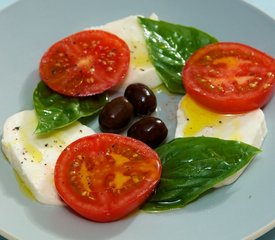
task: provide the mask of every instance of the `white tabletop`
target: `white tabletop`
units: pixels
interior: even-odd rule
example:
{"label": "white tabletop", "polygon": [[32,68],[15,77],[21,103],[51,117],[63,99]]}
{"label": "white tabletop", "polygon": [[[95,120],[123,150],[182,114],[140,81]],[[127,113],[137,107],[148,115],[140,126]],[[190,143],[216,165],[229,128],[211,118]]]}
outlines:
{"label": "white tabletop", "polygon": [[[254,6],[262,11],[273,18],[275,21],[275,0],[242,0]],[[259,239],[257,240],[274,240],[275,238],[275,229],[272,230],[263,236]],[[12,4],[18,0],[0,0],[0,10],[2,10],[4,8],[8,7]],[[0,235],[0,240],[4,239],[1,236]]]}

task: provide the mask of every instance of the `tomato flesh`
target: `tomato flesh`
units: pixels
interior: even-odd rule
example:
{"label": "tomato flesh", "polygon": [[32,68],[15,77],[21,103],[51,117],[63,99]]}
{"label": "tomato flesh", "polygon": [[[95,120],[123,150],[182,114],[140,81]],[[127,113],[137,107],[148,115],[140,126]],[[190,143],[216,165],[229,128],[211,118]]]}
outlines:
{"label": "tomato flesh", "polygon": [[125,78],[128,72],[130,57],[130,52],[126,43],[116,35],[100,30],[87,30],[76,33],[61,40],[51,46],[42,57],[39,68],[41,78],[49,88],[61,94],[71,96],[88,96],[100,93],[121,83]]}
{"label": "tomato flesh", "polygon": [[187,93],[195,100],[205,106],[215,111],[225,113],[239,113],[248,111],[263,107],[270,99],[274,93],[275,79],[275,59],[258,50],[246,45],[238,43],[220,42],[205,46],[194,53],[187,61],[182,74],[183,83]]}
{"label": "tomato flesh", "polygon": [[100,133],[79,139],[72,143],[62,152],[57,161],[54,174],[55,184],[60,197],[74,210],[82,216],[93,221],[104,222],[114,221],[124,217],[139,207],[149,196],[156,186],[160,179],[161,171],[161,164],[158,155],[149,147],[140,141],[127,137],[115,134],[107,133]]}

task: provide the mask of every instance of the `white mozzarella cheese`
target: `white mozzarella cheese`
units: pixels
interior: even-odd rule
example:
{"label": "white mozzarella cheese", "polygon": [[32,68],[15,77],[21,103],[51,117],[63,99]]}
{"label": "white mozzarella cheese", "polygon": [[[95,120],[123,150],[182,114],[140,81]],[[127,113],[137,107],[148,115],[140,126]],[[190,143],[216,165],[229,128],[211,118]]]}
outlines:
{"label": "white mozzarella cheese", "polygon": [[78,122],[75,123],[70,126],[54,132],[54,133],[41,136],[34,134],[34,131],[37,125],[37,118],[34,110],[26,110],[18,113],[8,118],[4,124],[2,142],[2,149],[11,165],[38,201],[47,204],[63,204],[56,191],[54,183],[54,169],[56,161],[60,153],[68,144],[81,137],[95,133],[94,131]]}
{"label": "white mozzarella cheese", "polygon": [[[227,140],[237,140],[254,146],[260,148],[267,133],[267,129],[264,114],[260,108],[246,113],[229,115],[214,113],[202,107],[196,103],[186,94],[179,103],[177,111],[177,125],[175,133],[175,137],[200,136],[215,137]],[[214,187],[219,187],[233,183],[241,174],[245,170],[245,166],[235,174],[226,179]]]}
{"label": "white mozzarella cheese", "polygon": [[[140,82],[152,88],[157,86],[161,84],[161,80],[160,80],[154,67],[149,59],[149,57],[142,28],[141,27],[138,22],[138,16],[130,16],[125,18],[114,21],[102,26],[95,28],[104,30],[112,33],[118,36],[126,42],[130,50],[130,65],[129,69],[128,74],[124,82],[120,87],[119,91],[123,91],[130,84]],[[152,15],[151,18],[153,19],[157,19],[157,15]]]}

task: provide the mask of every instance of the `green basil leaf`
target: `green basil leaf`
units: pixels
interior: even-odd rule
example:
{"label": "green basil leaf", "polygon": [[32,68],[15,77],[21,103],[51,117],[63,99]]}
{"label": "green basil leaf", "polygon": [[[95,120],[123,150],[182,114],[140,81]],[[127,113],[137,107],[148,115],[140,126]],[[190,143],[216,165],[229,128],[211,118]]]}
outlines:
{"label": "green basil leaf", "polygon": [[199,137],[187,137],[185,138],[177,138],[157,148],[156,150],[162,162],[163,169],[160,182],[155,192],[145,204],[142,209],[149,211],[158,211],[182,207],[194,200],[228,177],[232,175],[249,163],[260,150],[250,145],[236,141],[217,139],[219,138]]}
{"label": "green basil leaf", "polygon": [[82,117],[91,116],[97,113],[104,105],[108,101],[108,97],[106,93],[101,94],[89,97],[77,98],[79,97],[69,97],[61,95],[48,88],[41,80],[37,86],[33,94],[33,99],[34,107],[38,117],[38,125],[34,133],[47,133],[55,129],[58,129],[64,127],[81,118]]}
{"label": "green basil leaf", "polygon": [[217,39],[202,31],[192,27],[188,27],[176,24],[139,17],[139,20],[144,32],[150,59],[164,84],[170,92],[183,94],[185,91],[182,82],[182,72],[185,62],[193,52],[205,45],[212,43],[217,42]]}

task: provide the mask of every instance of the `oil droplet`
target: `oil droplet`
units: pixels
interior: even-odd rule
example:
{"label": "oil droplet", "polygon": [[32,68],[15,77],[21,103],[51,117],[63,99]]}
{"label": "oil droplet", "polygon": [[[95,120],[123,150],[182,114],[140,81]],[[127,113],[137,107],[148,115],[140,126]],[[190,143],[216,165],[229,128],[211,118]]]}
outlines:
{"label": "oil droplet", "polygon": [[129,43],[131,51],[131,62],[134,66],[135,67],[140,68],[144,67],[149,66],[151,62],[150,62],[148,53],[146,48],[143,42],[139,41],[133,41]]}
{"label": "oil droplet", "polygon": [[43,157],[41,152],[31,143],[30,139],[33,139],[27,133],[32,134],[33,130],[33,129],[30,128],[37,125],[37,120],[35,116],[35,114],[33,117],[29,119],[29,121],[24,129],[22,127],[19,131],[19,135],[21,140],[22,141],[25,152],[29,154],[35,162],[41,162]]}
{"label": "oil droplet", "polygon": [[181,102],[180,105],[181,110],[184,111],[187,121],[182,133],[186,137],[196,136],[203,135],[210,137],[215,137],[225,139],[229,139],[239,141],[243,141],[244,137],[242,130],[243,122],[245,121],[244,114],[222,114],[210,111],[210,110],[205,108],[194,101],[189,95],[185,95],[185,96]]}
{"label": "oil droplet", "polygon": [[220,121],[224,122],[224,119],[222,119],[221,114],[216,113],[208,110],[209,109],[204,108],[191,99],[189,95],[186,95],[181,103],[181,108],[185,113],[185,114],[189,120],[186,125],[183,131],[183,135],[186,136],[194,136],[199,132],[206,127],[213,126],[220,124]]}
{"label": "oil droplet", "polygon": [[213,129],[211,136],[213,137],[226,138],[234,140],[240,140],[241,138],[240,132],[241,124],[238,118],[240,115],[234,114],[236,115],[228,114],[220,114],[209,110],[200,105],[193,100],[191,98],[188,94],[183,99],[180,106],[184,112],[188,120],[183,130],[183,136],[195,136],[199,134],[202,130],[208,127]]}

